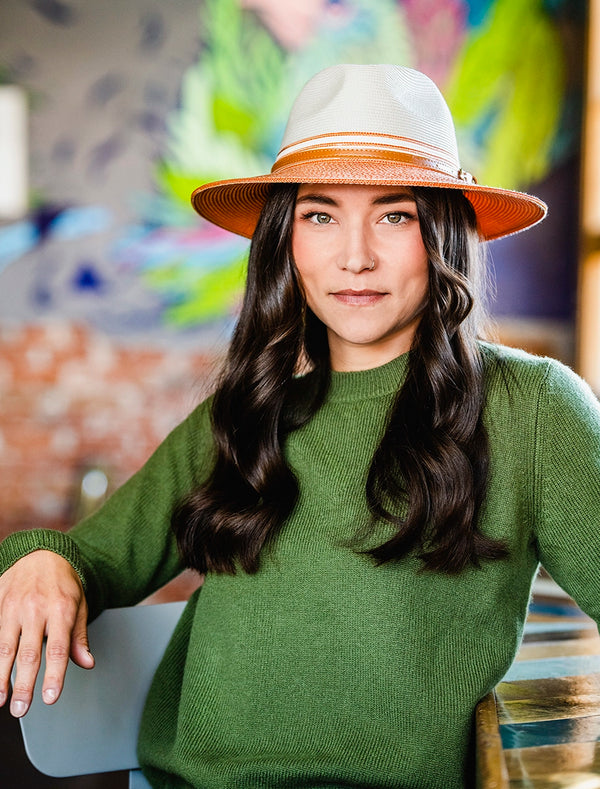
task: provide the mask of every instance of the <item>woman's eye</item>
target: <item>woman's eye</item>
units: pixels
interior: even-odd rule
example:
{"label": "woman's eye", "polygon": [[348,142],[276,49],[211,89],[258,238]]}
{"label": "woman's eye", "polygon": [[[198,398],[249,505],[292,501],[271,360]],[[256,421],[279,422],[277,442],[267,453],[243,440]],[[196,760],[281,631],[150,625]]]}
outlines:
{"label": "woman's eye", "polygon": [[335,222],[332,216],[326,212],[314,211],[309,210],[300,214],[298,218],[301,221],[308,222],[317,225],[328,225]]}
{"label": "woman's eye", "polygon": [[393,224],[399,224],[408,219],[407,215],[403,213],[397,212],[399,213],[393,213],[387,214],[385,218],[388,223]]}

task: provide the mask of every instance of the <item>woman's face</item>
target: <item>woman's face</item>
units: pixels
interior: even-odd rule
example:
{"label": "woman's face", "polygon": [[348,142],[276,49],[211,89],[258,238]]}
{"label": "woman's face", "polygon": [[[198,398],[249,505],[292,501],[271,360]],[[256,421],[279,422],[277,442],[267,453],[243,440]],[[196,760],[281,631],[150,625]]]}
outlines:
{"label": "woman's face", "polygon": [[409,188],[392,186],[330,185],[309,184],[299,186],[294,213],[292,243],[294,260],[302,282],[309,307],[327,328],[332,369],[342,371],[368,369],[384,364],[409,350],[428,295],[428,260],[421,234],[416,205]]}

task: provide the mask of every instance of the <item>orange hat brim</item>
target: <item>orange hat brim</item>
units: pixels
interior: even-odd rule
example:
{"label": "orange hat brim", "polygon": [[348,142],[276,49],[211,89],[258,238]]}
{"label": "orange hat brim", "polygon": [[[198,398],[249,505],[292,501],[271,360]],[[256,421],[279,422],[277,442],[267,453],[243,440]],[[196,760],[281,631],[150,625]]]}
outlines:
{"label": "orange hat brim", "polygon": [[547,214],[547,205],[537,197],[521,192],[465,182],[449,174],[423,167],[378,160],[345,157],[338,159],[316,159],[292,164],[269,174],[255,177],[223,180],[202,185],[193,192],[191,199],[194,209],[202,216],[220,227],[248,238],[252,237],[271,185],[275,183],[305,183],[415,186],[460,189],[475,208],[481,239],[489,240],[517,233],[539,223]]}

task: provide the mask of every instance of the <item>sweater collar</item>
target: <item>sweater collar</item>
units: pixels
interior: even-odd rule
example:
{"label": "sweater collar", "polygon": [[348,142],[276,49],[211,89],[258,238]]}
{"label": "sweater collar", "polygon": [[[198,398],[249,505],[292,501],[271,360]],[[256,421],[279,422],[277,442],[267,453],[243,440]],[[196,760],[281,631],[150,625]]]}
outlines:
{"label": "sweater collar", "polygon": [[330,388],[328,395],[328,400],[345,401],[356,401],[379,396],[394,394],[398,391],[405,379],[408,365],[409,354],[408,352],[381,366],[366,370],[347,372],[332,371]]}

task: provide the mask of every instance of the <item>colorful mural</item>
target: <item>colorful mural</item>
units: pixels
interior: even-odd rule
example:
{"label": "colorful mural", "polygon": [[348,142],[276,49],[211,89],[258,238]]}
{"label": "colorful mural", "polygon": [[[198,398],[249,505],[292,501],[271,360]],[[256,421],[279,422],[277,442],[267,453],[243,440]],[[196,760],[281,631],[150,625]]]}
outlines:
{"label": "colorful mural", "polygon": [[430,73],[445,93],[456,119],[463,166],[476,174],[478,181],[522,189],[533,188],[576,155],[579,135],[579,77],[569,46],[582,29],[583,3],[555,0],[203,0],[173,0],[167,5],[148,0],[94,4],[80,0],[4,0],[0,12],[0,79],[26,86],[31,97],[33,163],[32,212],[21,221],[0,227],[0,313],[5,320],[24,323],[57,317],[78,320],[123,339],[212,346],[226,339],[243,285],[247,242],[201,221],[189,208],[189,192],[202,181],[267,171],[276,154],[290,103],[297,90],[316,70],[336,62],[398,62]]}

